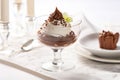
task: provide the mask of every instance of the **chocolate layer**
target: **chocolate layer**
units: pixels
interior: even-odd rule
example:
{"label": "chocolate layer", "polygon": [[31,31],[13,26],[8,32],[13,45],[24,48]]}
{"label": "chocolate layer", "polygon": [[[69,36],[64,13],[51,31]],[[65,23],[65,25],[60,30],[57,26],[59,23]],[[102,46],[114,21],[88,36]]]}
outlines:
{"label": "chocolate layer", "polygon": [[54,20],[63,20],[64,19],[61,12],[56,8],[54,12],[50,15],[48,20],[50,21],[48,22],[52,22]]}
{"label": "chocolate layer", "polygon": [[48,19],[49,20],[45,20],[49,22],[50,22],[55,25],[59,25],[62,24],[63,26],[67,26],[67,24],[64,19],[62,13],[56,8],[54,12],[51,14],[50,15]]}
{"label": "chocolate layer", "polygon": [[62,47],[67,46],[75,42],[76,41],[76,37],[74,33],[75,32],[70,31],[72,32],[68,35],[64,37],[63,36],[59,37],[56,37],[49,35],[41,33],[40,32],[39,30],[38,34],[40,42],[41,42],[49,46],[56,47]]}

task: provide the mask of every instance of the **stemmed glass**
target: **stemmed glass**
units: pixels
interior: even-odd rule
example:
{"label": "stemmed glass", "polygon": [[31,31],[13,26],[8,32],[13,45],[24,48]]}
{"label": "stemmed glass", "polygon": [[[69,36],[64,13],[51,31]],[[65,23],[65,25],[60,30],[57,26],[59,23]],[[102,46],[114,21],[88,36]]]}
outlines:
{"label": "stemmed glass", "polygon": [[0,55],[3,55],[8,57],[13,51],[12,47],[9,45],[9,39],[8,39],[10,34],[9,27],[9,23],[0,23]]}
{"label": "stemmed glass", "polygon": [[[81,16],[72,16],[73,20],[71,23],[71,31],[73,31],[69,34],[73,36],[72,37],[68,36],[66,37],[68,38],[63,38],[63,36],[59,35],[55,35],[59,37],[56,37],[52,38],[51,36],[47,35],[45,37],[47,38],[43,40],[44,36],[44,34],[42,35],[41,33],[40,35],[38,30],[38,40],[41,41],[39,42],[45,45],[46,46],[47,46],[52,49],[54,56],[53,61],[48,62],[44,63],[43,63],[41,67],[46,70],[49,71],[54,71],[52,72],[56,71],[54,72],[59,71],[63,71],[70,70],[75,67],[74,66],[72,63],[71,63],[63,61],[61,55],[62,52],[65,47],[69,46],[77,41],[78,38],[80,33],[80,27],[81,29],[80,25],[82,21]],[[41,16],[35,19],[36,23],[36,27],[37,26],[40,28],[44,22],[44,20],[47,20],[48,16]]]}
{"label": "stemmed glass", "polygon": [[25,15],[24,17],[25,12],[24,14],[25,8],[24,10],[25,5],[23,1],[19,2],[14,2],[14,0],[11,4],[11,8],[12,16],[10,24],[11,37],[12,36],[16,38],[23,37],[25,34]]}

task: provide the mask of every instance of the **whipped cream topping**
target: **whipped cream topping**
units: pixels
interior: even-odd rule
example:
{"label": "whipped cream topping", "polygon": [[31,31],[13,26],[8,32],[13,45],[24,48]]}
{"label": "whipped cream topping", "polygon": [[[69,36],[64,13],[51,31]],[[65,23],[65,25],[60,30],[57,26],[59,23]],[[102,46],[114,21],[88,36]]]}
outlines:
{"label": "whipped cream topping", "polygon": [[56,8],[56,10],[49,16],[48,20],[45,20],[45,22],[42,26],[42,28],[41,32],[49,35],[54,36],[56,37],[69,35],[71,31],[71,27],[70,23],[65,22],[65,21],[61,12]]}
{"label": "whipped cream topping", "polygon": [[68,23],[66,27],[62,25],[53,25],[52,23],[48,23],[46,27],[46,24],[43,25],[42,32],[43,33],[53,36],[57,37],[62,36],[64,36],[68,35],[71,31],[70,27],[71,29],[71,27],[69,23]]}

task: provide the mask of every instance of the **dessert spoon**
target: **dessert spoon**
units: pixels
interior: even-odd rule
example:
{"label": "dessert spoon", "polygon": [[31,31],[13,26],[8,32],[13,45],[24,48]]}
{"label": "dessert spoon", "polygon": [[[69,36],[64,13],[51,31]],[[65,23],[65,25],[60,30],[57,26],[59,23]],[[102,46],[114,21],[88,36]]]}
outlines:
{"label": "dessert spoon", "polygon": [[21,46],[21,50],[24,52],[26,52],[30,51],[35,48],[42,47],[42,44],[39,43],[38,40],[34,39],[31,39],[26,42]]}
{"label": "dessert spoon", "polygon": [[36,41],[38,40],[33,39],[29,39],[28,41],[23,44],[20,48],[21,49],[17,51],[13,51],[11,55],[8,56],[11,57],[12,57],[23,52],[28,52],[34,49],[42,47],[42,45],[41,44]]}
{"label": "dessert spoon", "polygon": [[33,42],[34,40],[35,39],[31,39],[29,40],[22,45],[21,48],[22,51],[27,52],[31,50],[33,48],[31,47],[30,47],[26,49],[26,47],[30,46]]}

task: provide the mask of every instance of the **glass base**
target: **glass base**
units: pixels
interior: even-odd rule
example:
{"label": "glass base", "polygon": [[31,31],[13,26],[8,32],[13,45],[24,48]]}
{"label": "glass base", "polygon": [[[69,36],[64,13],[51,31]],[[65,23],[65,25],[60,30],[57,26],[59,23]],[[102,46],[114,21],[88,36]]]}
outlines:
{"label": "glass base", "polygon": [[14,50],[7,48],[2,49],[0,51],[0,55],[6,56],[9,57],[14,51]]}
{"label": "glass base", "polygon": [[55,65],[51,62],[45,62],[47,63],[43,63],[41,67],[45,70],[53,72],[63,71],[67,71],[75,68],[75,65],[70,62],[65,62],[61,65],[57,66],[59,65]]}

